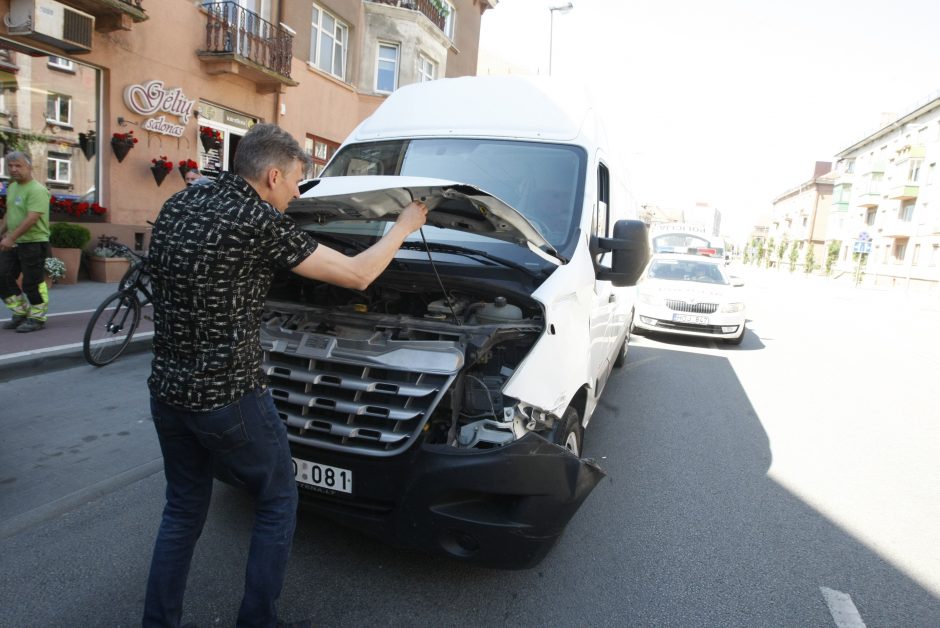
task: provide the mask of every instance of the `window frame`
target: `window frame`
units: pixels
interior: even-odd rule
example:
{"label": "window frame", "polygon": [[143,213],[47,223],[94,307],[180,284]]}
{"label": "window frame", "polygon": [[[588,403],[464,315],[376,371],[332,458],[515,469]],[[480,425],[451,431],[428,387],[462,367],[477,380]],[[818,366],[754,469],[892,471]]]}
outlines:
{"label": "window frame", "polygon": [[[428,56],[422,53],[418,53],[418,82],[423,82],[432,81],[437,79],[437,64]],[[426,67],[430,67],[430,73],[425,71]]]}
{"label": "window frame", "polygon": [[[393,92],[397,89],[399,82],[399,70],[401,63],[401,45],[397,43],[385,41],[379,41],[376,50],[376,59],[374,88],[377,93],[389,94]],[[393,76],[393,86],[391,90],[382,89],[379,85],[380,65],[383,61],[388,62],[389,60],[382,58],[381,53],[383,48],[393,49],[395,53]]]}
{"label": "window frame", "polygon": [[444,26],[443,33],[452,43],[455,39],[456,25],[456,10],[454,5],[446,0],[441,0],[441,4],[448,10],[448,14],[444,18]]}
{"label": "window frame", "polygon": [[[51,184],[68,185],[72,183],[71,178],[72,168],[71,157],[54,153],[47,154],[46,182]],[[60,178],[60,165],[65,165],[67,171],[65,179]],[[51,166],[55,163],[55,178],[49,177],[49,166]]]}
{"label": "window frame", "polygon": [[[57,70],[72,73],[76,72],[74,62],[70,59],[53,55],[49,55],[47,62],[47,67]],[[53,62],[54,58],[57,62]]]}
{"label": "window frame", "polygon": [[[349,46],[349,25],[332,13],[316,3],[311,3],[311,27],[310,44],[308,52],[308,64],[319,71],[324,72],[345,82],[346,81]],[[326,33],[332,41],[329,69],[325,69],[321,64],[320,56],[322,39]],[[328,33],[322,25],[324,14],[334,21],[333,33]],[[338,75],[335,71],[337,46],[341,55],[341,71]],[[341,35],[342,42],[337,40],[337,30]]]}
{"label": "window frame", "polygon": [[[59,126],[72,127],[71,119],[72,113],[72,96],[53,92],[47,92],[47,99],[46,122]],[[67,116],[67,120],[62,120],[58,118],[63,101],[67,104],[68,108]],[[52,112],[56,117],[51,119],[49,116]],[[54,107],[51,106],[53,99],[55,103]]]}

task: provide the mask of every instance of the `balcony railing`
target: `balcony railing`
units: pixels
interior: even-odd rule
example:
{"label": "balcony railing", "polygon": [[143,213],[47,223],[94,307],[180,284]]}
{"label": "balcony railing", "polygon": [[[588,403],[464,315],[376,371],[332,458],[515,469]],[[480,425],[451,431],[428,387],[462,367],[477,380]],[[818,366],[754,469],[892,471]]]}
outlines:
{"label": "balcony railing", "polygon": [[133,23],[145,21],[148,17],[143,7],[143,0],[62,0],[65,4],[95,16],[95,29],[104,32],[119,30],[130,30]]}
{"label": "balcony railing", "polygon": [[889,190],[888,197],[889,199],[906,200],[916,199],[918,195],[919,185],[916,183],[908,182],[907,184],[894,186]]}
{"label": "balcony railing", "polygon": [[423,14],[442,31],[444,31],[446,17],[438,9],[430,0],[369,0],[378,3],[417,11]]}
{"label": "balcony railing", "polygon": [[[256,14],[243,8],[233,1],[206,3],[202,6],[207,13],[206,32],[206,50],[199,53],[202,60],[213,65],[215,73],[231,72],[248,76],[257,83],[271,87],[280,84],[297,85],[290,77],[292,54],[292,36],[288,31],[265,20]],[[218,64],[230,61],[237,64],[234,69],[228,69]]]}

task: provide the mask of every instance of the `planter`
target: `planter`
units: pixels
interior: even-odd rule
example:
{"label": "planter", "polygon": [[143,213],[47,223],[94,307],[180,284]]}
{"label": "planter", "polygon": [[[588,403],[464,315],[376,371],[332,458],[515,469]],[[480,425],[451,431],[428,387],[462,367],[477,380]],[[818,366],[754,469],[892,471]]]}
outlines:
{"label": "planter", "polygon": [[66,269],[65,276],[58,280],[58,284],[76,284],[78,281],[78,275],[82,254],[82,249],[78,248],[63,248],[51,247],[52,256],[60,259],[65,263]]}
{"label": "planter", "polygon": [[86,160],[90,160],[96,153],[96,138],[94,132],[90,133],[79,133],[79,145],[82,152],[86,158]]}
{"label": "planter", "polygon": [[126,141],[112,139],[111,143],[113,151],[119,163],[122,162],[129,152],[133,147],[133,144]]}
{"label": "planter", "polygon": [[208,152],[214,149],[218,149],[221,145],[221,141],[210,136],[205,134],[200,134],[200,140],[205,151]]}
{"label": "planter", "polygon": [[153,175],[155,181],[159,188],[162,183],[170,171],[162,165],[153,165],[150,169]]}
{"label": "planter", "polygon": [[92,281],[108,283],[118,283],[129,268],[129,260],[122,257],[113,257],[109,258],[90,256],[88,259],[88,269],[89,277]]}

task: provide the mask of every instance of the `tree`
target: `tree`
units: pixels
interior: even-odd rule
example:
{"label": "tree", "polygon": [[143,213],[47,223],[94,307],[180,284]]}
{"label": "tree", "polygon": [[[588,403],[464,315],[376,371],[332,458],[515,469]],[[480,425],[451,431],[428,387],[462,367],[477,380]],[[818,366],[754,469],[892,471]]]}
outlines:
{"label": "tree", "polygon": [[816,269],[814,254],[814,248],[812,242],[809,242],[808,250],[807,250],[804,262],[804,271],[807,275],[811,273]]}
{"label": "tree", "polygon": [[772,263],[775,250],[775,245],[774,240],[771,236],[767,243],[767,249],[766,256],[767,258],[766,263],[767,267],[770,267]]}
{"label": "tree", "polygon": [[794,241],[790,247],[789,258],[789,271],[792,273],[795,269],[797,261],[799,255],[798,242]]}
{"label": "tree", "polygon": [[828,247],[825,265],[825,272],[827,276],[831,274],[833,266],[838,256],[838,254],[841,248],[841,241],[831,241]]}

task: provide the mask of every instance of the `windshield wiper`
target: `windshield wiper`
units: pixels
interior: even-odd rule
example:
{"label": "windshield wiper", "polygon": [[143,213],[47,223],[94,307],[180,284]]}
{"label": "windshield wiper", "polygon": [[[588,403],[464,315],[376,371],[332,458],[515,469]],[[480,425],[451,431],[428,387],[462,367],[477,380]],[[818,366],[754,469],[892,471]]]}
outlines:
{"label": "windshield wiper", "polygon": [[430,242],[425,243],[412,241],[405,241],[400,248],[410,250],[425,251],[429,250],[437,252],[472,257],[482,258],[502,266],[519,270],[527,274],[537,276],[544,275],[545,271],[541,268],[535,269],[498,256],[493,255],[487,252],[467,247],[455,245]]}

